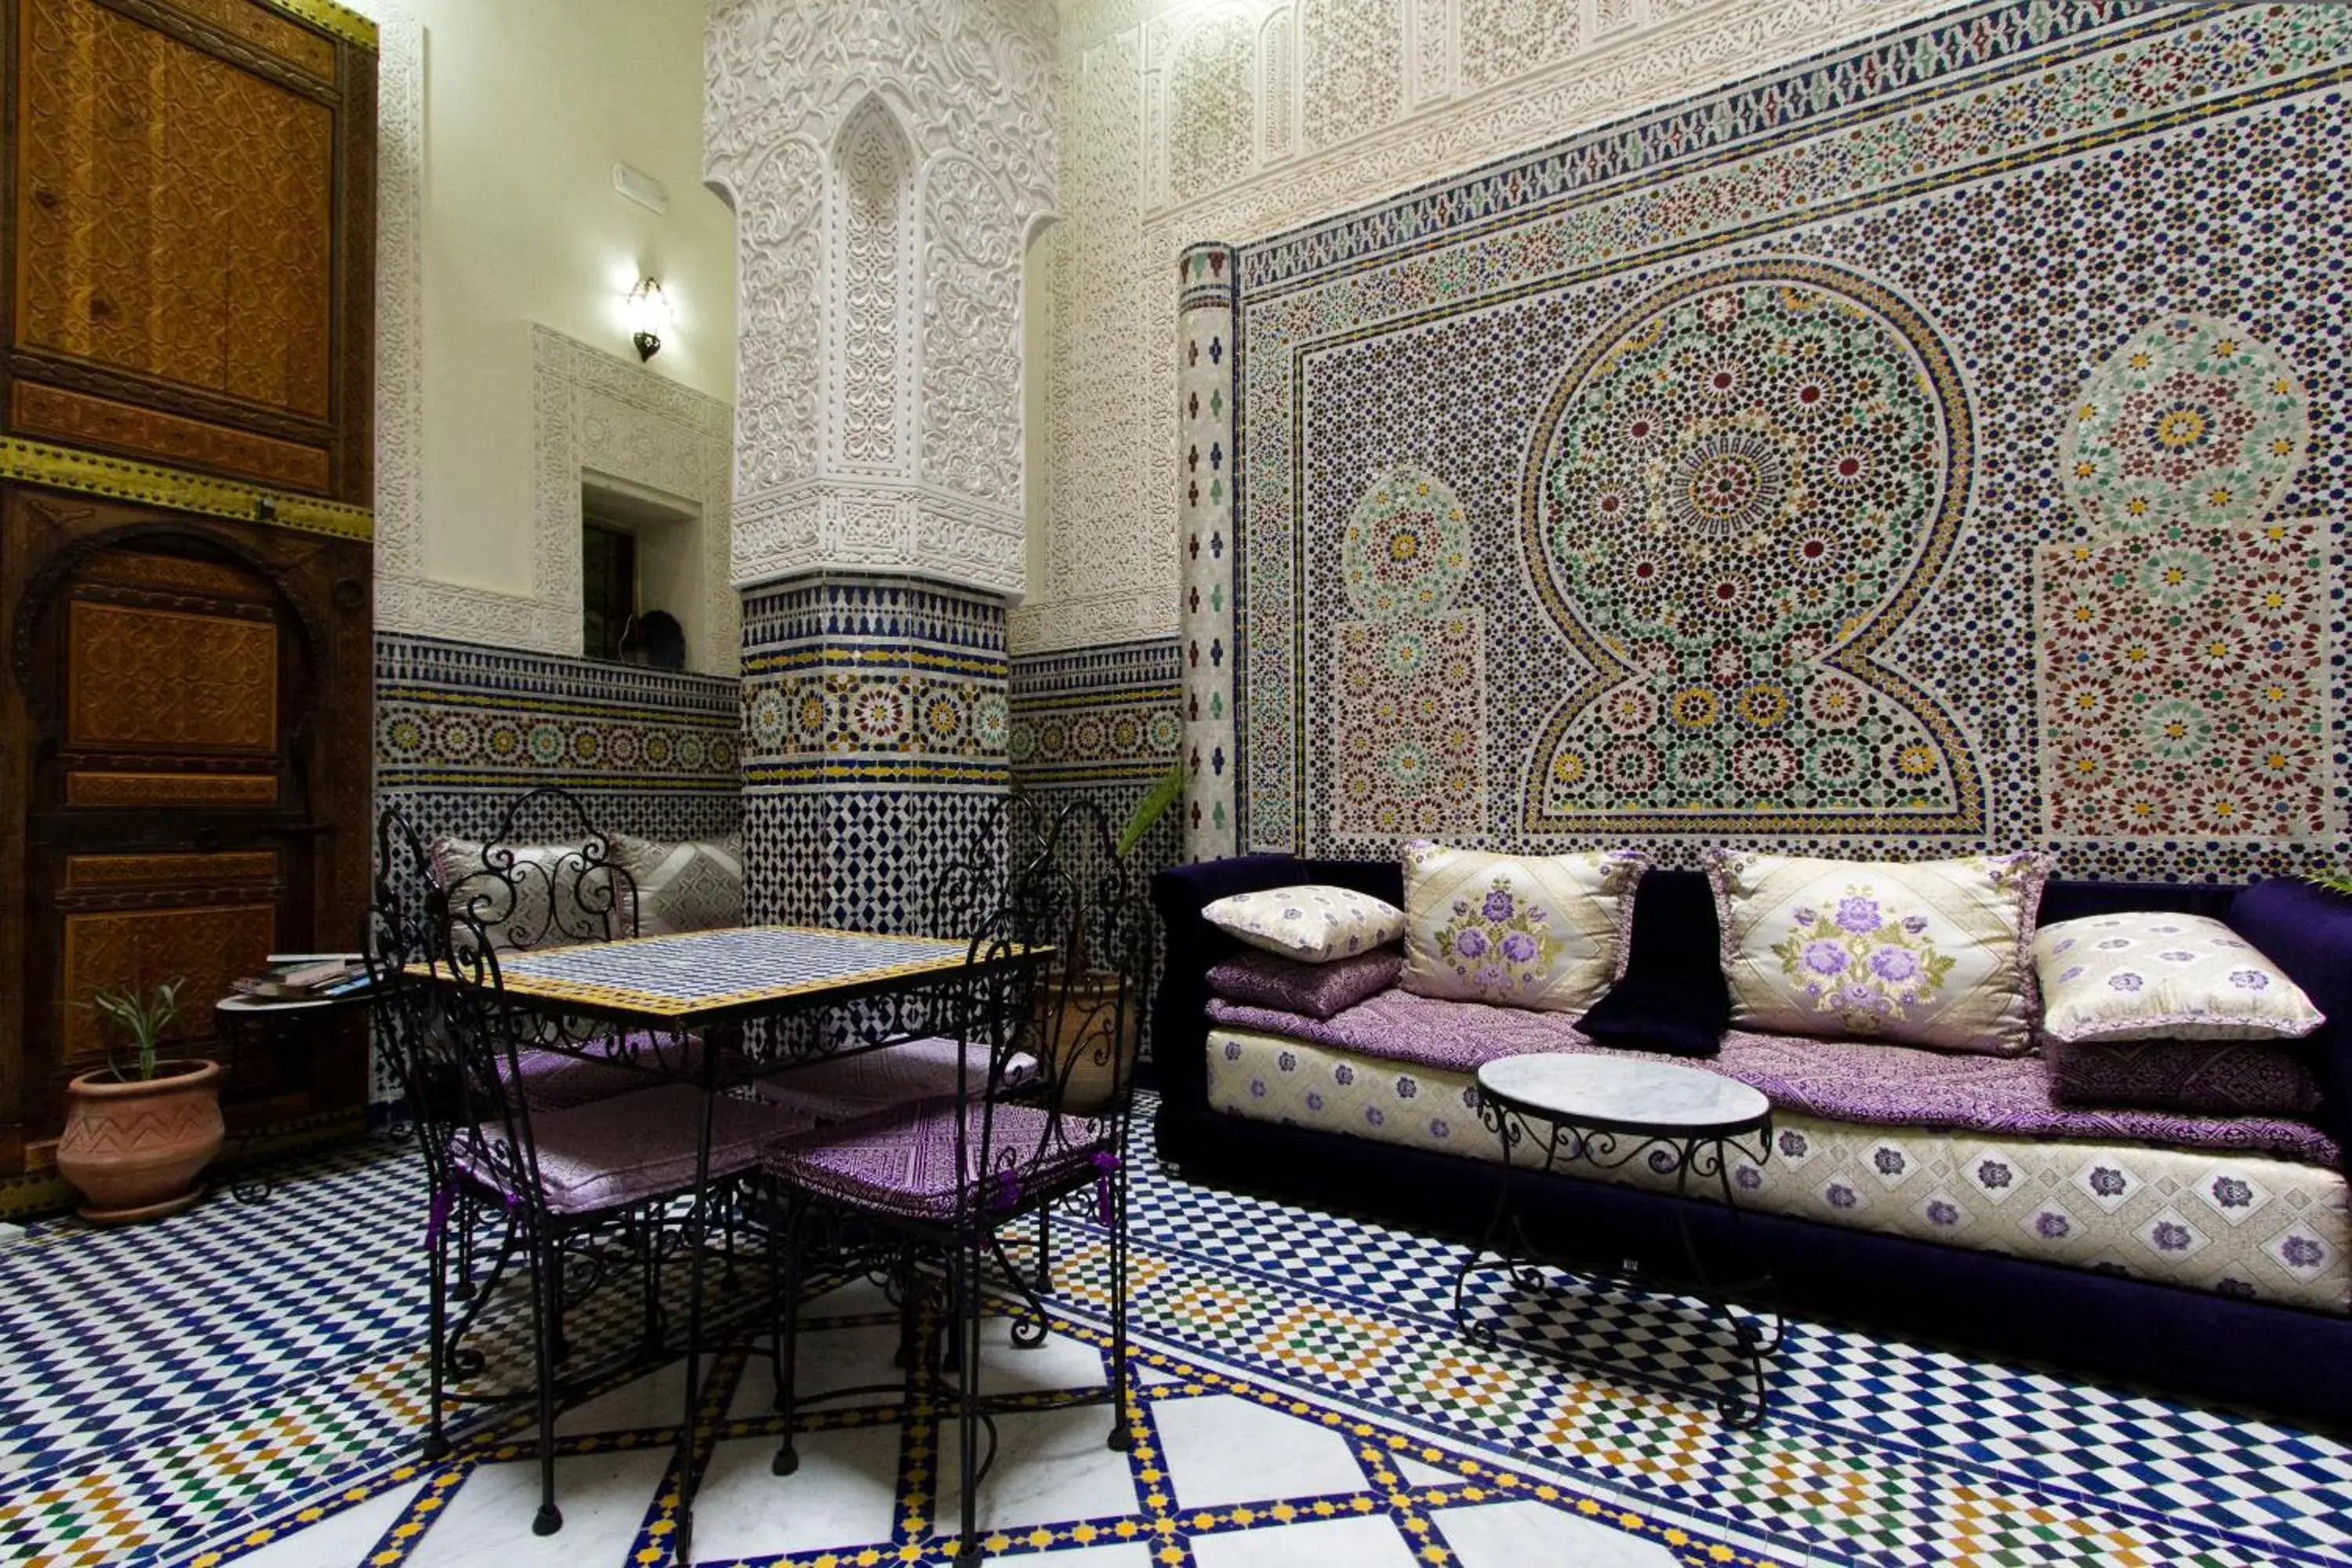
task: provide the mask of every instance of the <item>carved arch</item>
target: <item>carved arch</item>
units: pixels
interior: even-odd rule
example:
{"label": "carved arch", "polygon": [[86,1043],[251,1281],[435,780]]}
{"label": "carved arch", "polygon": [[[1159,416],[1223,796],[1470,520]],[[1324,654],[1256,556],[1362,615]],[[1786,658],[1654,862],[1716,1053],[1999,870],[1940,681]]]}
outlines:
{"label": "carved arch", "polygon": [[914,440],[917,245],[914,145],[883,98],[870,93],[844,121],[830,159],[828,308],[824,314],[828,447],[839,468],[847,472],[908,478],[913,468]]}

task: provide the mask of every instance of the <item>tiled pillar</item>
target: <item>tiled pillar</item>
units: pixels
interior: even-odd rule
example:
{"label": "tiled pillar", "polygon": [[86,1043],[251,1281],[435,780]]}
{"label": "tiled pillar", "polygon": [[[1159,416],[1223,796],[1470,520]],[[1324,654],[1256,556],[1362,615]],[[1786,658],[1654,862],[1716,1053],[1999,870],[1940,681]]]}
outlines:
{"label": "tiled pillar", "polygon": [[814,574],[747,590],[743,607],[745,732],[744,817],[748,920],[960,936],[966,915],[939,907],[939,868],[965,858],[992,805],[1009,789],[1005,602],[988,594],[897,575]]}
{"label": "tiled pillar", "polygon": [[1196,861],[1235,854],[1237,839],[1234,692],[1234,251],[1227,245],[1202,244],[1186,250],[1180,261],[1178,496],[1183,598],[1181,624],[1187,771],[1186,853]]}

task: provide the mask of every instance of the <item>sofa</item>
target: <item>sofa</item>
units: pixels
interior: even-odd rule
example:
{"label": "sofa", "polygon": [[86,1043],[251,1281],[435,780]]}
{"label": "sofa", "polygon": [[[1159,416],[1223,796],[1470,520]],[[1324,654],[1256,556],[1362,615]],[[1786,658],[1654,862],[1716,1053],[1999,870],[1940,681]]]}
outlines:
{"label": "sofa", "polygon": [[[2352,1403],[2352,900],[2283,878],[2244,888],[2052,880],[2041,899],[2040,923],[2138,910],[2222,919],[2287,973],[2330,1020],[2299,1046],[2319,1087],[2319,1110],[2307,1120],[2065,1111],[2053,1103],[2041,1056],[2007,1058],[1731,1033],[1711,1067],[1758,1084],[1776,1104],[1769,1157],[1738,1162],[1746,1240],[1768,1247],[1783,1301],[1793,1310],[2341,1423]],[[1385,993],[1322,1022],[1213,999],[1208,972],[1241,948],[1201,912],[1224,896],[1310,882],[1402,900],[1398,863],[1255,855],[1163,870],[1152,885],[1167,954],[1153,1020],[1158,1088],[1157,1152],[1184,1175],[1472,1236],[1492,1208],[1500,1149],[1475,1111],[1475,1061],[1506,1049],[1590,1048],[1570,1016]],[[1593,1260],[1671,1260],[1676,1215],[1672,1176],[1636,1163],[1619,1173],[1544,1179],[1522,1205]],[[1676,976],[1713,964],[1719,946],[1716,903],[1702,872],[1653,868],[1638,884],[1626,978]],[[1684,1214],[1705,1247],[1738,1244],[1718,1203],[1692,1199]]]}

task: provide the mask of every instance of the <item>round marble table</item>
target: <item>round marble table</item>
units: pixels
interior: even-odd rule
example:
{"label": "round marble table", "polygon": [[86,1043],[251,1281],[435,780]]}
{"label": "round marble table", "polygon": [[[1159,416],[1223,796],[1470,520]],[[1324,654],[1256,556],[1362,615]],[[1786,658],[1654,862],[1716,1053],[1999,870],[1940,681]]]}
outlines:
{"label": "round marble table", "polygon": [[[1759,1263],[1755,1278],[1726,1282],[1707,1268],[1689,1225],[1693,1178],[1716,1188],[1736,1230],[1739,1214],[1731,1171],[1734,1150],[1761,1165],[1770,1152],[1771,1105],[1761,1092],[1735,1079],[1691,1067],[1619,1056],[1540,1054],[1499,1058],[1482,1065],[1476,1076],[1479,1113],[1502,1143],[1501,1189],[1486,1236],[1457,1269],[1454,1308],[1457,1325],[1470,1337],[1492,1344],[1495,1331],[1468,1310],[1467,1283],[1478,1272],[1501,1269],[1522,1292],[1558,1292],[1547,1272],[1565,1270],[1601,1286],[1613,1277],[1587,1268],[1571,1270],[1531,1244],[1516,1211],[1522,1176],[1542,1180],[1580,1164],[1599,1173],[1617,1170],[1641,1158],[1653,1173],[1674,1176],[1673,1213],[1687,1275],[1674,1286],[1706,1307],[1707,1326],[1724,1329],[1741,1373],[1738,1382],[1706,1393],[1728,1426],[1751,1426],[1763,1420],[1769,1391],[1763,1360],[1780,1347],[1784,1325],[1776,1304],[1752,1309],[1737,1303],[1773,1300],[1771,1274]],[[1578,1363],[1573,1352],[1555,1352],[1555,1359]],[[1630,1282],[1634,1271],[1631,1264],[1616,1279]]]}

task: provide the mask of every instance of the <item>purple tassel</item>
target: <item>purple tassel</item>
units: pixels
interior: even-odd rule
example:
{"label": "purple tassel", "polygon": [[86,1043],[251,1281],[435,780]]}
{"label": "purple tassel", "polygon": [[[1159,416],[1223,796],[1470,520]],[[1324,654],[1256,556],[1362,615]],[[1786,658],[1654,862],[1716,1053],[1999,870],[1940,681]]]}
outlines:
{"label": "purple tassel", "polygon": [[454,1194],[451,1189],[444,1187],[436,1191],[431,1202],[425,1240],[428,1250],[436,1249],[450,1211]]}
{"label": "purple tassel", "polygon": [[1119,1167],[1120,1162],[1117,1155],[1107,1151],[1099,1151],[1091,1157],[1097,1173],[1097,1219],[1102,1228],[1110,1229],[1114,1223],[1114,1210],[1111,1182],[1111,1176]]}
{"label": "purple tassel", "polygon": [[996,1178],[996,1190],[993,1206],[998,1211],[1008,1211],[1018,1205],[1021,1191],[1021,1184],[1017,1173],[1010,1168],[999,1170]]}

